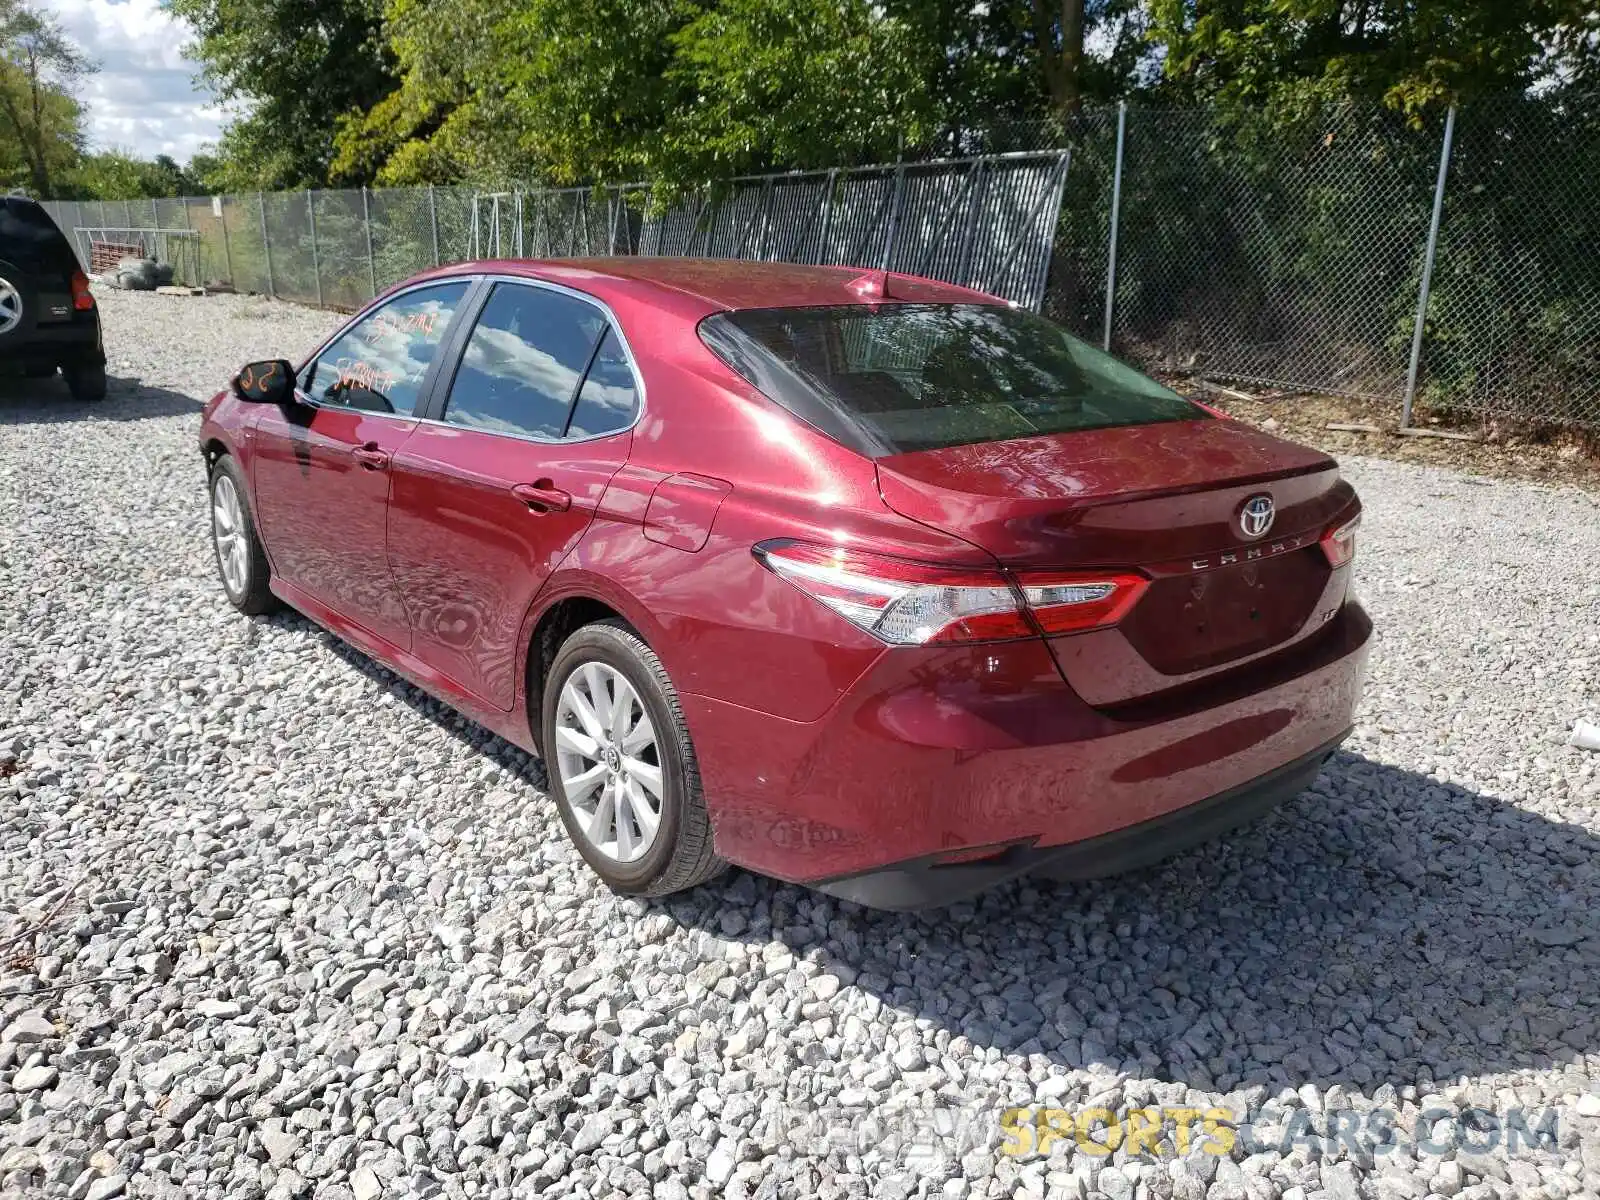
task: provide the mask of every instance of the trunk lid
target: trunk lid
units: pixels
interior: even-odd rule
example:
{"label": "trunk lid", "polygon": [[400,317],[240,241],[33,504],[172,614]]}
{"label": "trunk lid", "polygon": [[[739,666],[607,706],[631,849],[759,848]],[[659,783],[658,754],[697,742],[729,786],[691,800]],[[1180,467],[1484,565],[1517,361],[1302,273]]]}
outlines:
{"label": "trunk lid", "polygon": [[[899,514],[973,541],[1013,569],[1137,568],[1153,582],[1118,626],[1047,639],[1067,679],[1088,703],[1111,706],[1178,686],[1307,637],[1342,603],[1347,571],[1332,571],[1318,544],[1321,534],[1346,510],[1354,511],[1354,494],[1329,457],[1228,420],[1205,418],[974,444],[888,456],[877,460],[882,499]],[[1276,512],[1267,534],[1253,540],[1243,533],[1238,519],[1247,499],[1270,495]]]}

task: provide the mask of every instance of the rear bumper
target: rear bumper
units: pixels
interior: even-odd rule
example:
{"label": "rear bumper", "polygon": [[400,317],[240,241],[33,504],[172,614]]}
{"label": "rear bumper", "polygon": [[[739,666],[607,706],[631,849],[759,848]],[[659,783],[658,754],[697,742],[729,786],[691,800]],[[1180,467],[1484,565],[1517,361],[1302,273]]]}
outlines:
{"label": "rear bumper", "polygon": [[[682,696],[721,855],[754,870],[887,908],[948,902],[1012,875],[1053,867],[1070,872],[1081,845],[1090,862],[1110,859],[1110,846],[1119,846],[1115,869],[1160,857],[1233,824],[1303,788],[1350,727],[1363,679],[1372,622],[1352,601],[1319,634],[1286,654],[1157,700],[1105,711],[1088,706],[1062,681],[1043,639],[977,647],[886,652],[820,721],[788,722],[704,696]],[[1008,847],[1001,858],[955,865],[932,866],[968,851]]]}
{"label": "rear bumper", "polygon": [[940,864],[940,854],[857,875],[813,883],[817,890],[871,907],[905,912],[950,904],[1020,875],[1035,874],[1057,880],[1089,880],[1116,875],[1156,863],[1250,822],[1303,791],[1315,780],[1322,766],[1348,734],[1348,729],[1333,741],[1257,779],[1166,814],[1066,846],[1044,848],[1015,844],[998,857],[970,864]]}
{"label": "rear bumper", "polygon": [[81,363],[102,364],[104,359],[98,313],[91,313],[86,320],[81,314],[69,322],[16,330],[0,342],[0,370],[9,365],[24,368],[40,365],[56,366]]}

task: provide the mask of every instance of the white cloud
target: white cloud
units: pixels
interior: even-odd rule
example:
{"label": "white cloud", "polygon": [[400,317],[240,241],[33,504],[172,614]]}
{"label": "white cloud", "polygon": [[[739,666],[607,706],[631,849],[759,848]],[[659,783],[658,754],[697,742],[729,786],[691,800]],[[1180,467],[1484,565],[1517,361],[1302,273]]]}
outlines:
{"label": "white cloud", "polygon": [[181,53],[192,34],[188,27],[160,7],[159,0],[40,0],[41,7],[52,12],[75,43],[101,66],[99,71],[83,81],[79,95],[87,108],[90,139],[96,149],[123,148],[145,157],[163,153],[185,162],[205,143],[216,141],[228,113],[196,77],[199,67]]}

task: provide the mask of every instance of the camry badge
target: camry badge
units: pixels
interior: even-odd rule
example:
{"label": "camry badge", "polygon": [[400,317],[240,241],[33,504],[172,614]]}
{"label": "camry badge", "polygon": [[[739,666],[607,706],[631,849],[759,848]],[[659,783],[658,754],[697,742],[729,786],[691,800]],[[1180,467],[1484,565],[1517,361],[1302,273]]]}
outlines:
{"label": "camry badge", "polygon": [[1241,533],[1247,538],[1254,539],[1264,536],[1271,528],[1275,518],[1275,507],[1272,498],[1265,494],[1258,494],[1247,499],[1242,506],[1237,519]]}

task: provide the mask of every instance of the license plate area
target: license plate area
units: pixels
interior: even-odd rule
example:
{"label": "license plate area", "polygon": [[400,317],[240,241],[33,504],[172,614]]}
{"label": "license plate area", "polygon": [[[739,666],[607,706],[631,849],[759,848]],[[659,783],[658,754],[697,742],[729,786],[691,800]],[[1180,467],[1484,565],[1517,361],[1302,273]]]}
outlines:
{"label": "license plate area", "polygon": [[1122,625],[1125,637],[1153,667],[1166,674],[1188,674],[1261,652],[1293,637],[1310,619],[1331,575],[1325,556],[1313,545],[1283,553],[1202,569],[1180,570],[1158,576]]}

